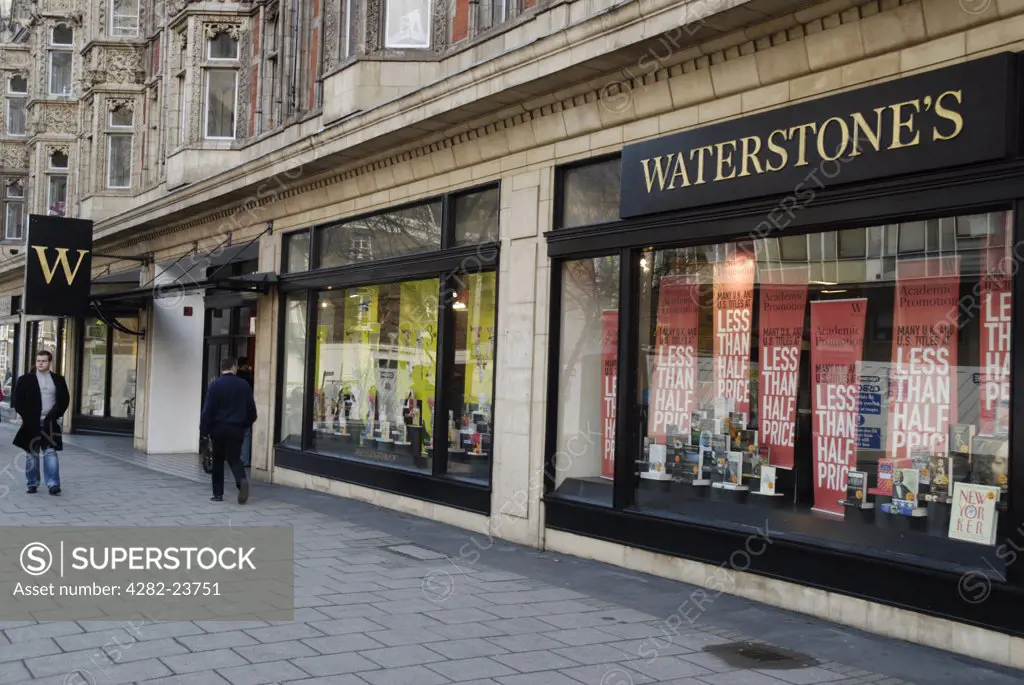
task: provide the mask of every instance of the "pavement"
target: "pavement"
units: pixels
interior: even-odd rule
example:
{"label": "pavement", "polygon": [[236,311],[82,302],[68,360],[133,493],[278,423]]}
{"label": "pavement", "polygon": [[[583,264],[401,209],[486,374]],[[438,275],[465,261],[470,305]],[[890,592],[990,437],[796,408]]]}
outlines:
{"label": "pavement", "polygon": [[[77,525],[247,525],[292,524],[295,543],[295,614],[293,622],[182,622],[146,624],[134,631],[113,621],[0,622],[0,682],[64,685],[254,685],[296,683],[307,685],[630,685],[814,685],[818,683],[900,685],[1016,684],[1024,682],[1024,673],[881,637],[725,595],[715,598],[692,624],[676,613],[696,587],[569,556],[523,547],[438,523],[315,492],[255,483],[247,506],[236,505],[230,485],[225,503],[209,503],[210,487],[195,455],[150,457],[133,452],[127,439],[70,436],[61,458],[62,496],[26,495],[14,448],[0,448],[0,519],[8,526]],[[10,445],[7,425],[0,427],[0,444]]]}

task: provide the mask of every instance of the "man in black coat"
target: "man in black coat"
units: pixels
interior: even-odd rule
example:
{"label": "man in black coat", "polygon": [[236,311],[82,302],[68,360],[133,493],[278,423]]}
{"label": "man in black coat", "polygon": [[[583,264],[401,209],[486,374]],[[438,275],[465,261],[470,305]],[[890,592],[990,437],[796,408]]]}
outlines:
{"label": "man in black coat", "polygon": [[44,349],[36,354],[35,369],[17,379],[13,395],[13,406],[23,422],[12,443],[26,452],[26,465],[27,493],[36,493],[40,482],[39,456],[43,461],[43,474],[50,495],[59,495],[61,491],[58,452],[63,450],[60,421],[71,401],[65,378],[51,370],[52,354]]}
{"label": "man in black coat", "polygon": [[248,383],[237,375],[236,359],[228,358],[221,361],[221,376],[210,384],[202,411],[200,430],[201,434],[210,436],[212,444],[213,468],[212,474],[213,486],[213,501],[219,502],[223,500],[224,481],[224,464],[227,460],[239,489],[238,504],[243,504],[248,500],[249,485],[241,459],[241,451],[246,432],[250,430],[257,417],[252,388]]}

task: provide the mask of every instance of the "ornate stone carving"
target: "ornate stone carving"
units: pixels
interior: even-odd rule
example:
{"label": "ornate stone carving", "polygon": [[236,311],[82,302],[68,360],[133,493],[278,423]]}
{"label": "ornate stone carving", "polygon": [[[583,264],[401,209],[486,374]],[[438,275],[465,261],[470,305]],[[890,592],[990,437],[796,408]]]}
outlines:
{"label": "ornate stone carving", "polygon": [[135,109],[135,103],[134,99],[111,98],[107,100],[107,111],[110,112],[123,108],[134,113]]}
{"label": "ornate stone carving", "polygon": [[30,60],[30,56],[28,52],[20,50],[0,50],[0,64],[8,65],[12,68],[23,69],[28,66]]}
{"label": "ornate stone carving", "polygon": [[226,33],[236,41],[240,39],[241,29],[241,25],[232,23],[209,23],[203,25],[203,30],[204,36],[208,39],[216,38],[219,34]]}
{"label": "ornate stone carving", "polygon": [[141,84],[146,76],[143,67],[143,61],[142,50],[137,48],[127,49],[118,49],[108,48],[104,50],[103,69],[106,73],[106,81],[113,83],[130,83]]}
{"label": "ornate stone carving", "polygon": [[339,61],[340,56],[339,33],[339,27],[341,20],[342,9],[340,4],[341,0],[325,0],[323,24],[324,28],[324,46],[323,50],[324,60],[324,73],[331,71]]}
{"label": "ornate stone carving", "polygon": [[[432,50],[436,53],[442,53],[447,49],[449,33],[448,4],[442,0],[433,0],[431,7],[431,16]],[[472,2],[469,7],[474,7]]]}
{"label": "ornate stone carving", "polygon": [[72,134],[76,133],[76,104],[61,104],[47,103],[45,104],[36,104],[33,110],[40,113],[35,119],[37,133],[65,133]]}
{"label": "ornate stone carving", "polygon": [[24,179],[18,178],[7,178],[4,184],[6,188],[16,188],[20,190],[22,195],[24,194],[25,186]]}
{"label": "ornate stone carving", "polygon": [[19,143],[0,143],[0,167],[19,169],[27,169],[29,166],[29,150],[26,145]]}
{"label": "ornate stone carving", "polygon": [[64,155],[70,157],[70,145],[47,145],[45,153],[48,159],[55,154],[59,153]]}
{"label": "ornate stone carving", "polygon": [[187,4],[187,0],[168,0],[167,5],[167,13],[168,19],[171,19],[183,11]]}
{"label": "ornate stone carving", "polygon": [[363,47],[363,54],[368,54],[380,50],[383,45],[383,42],[381,34],[384,21],[384,14],[381,0],[366,0],[365,6],[366,10],[365,14],[361,23],[365,28],[365,43]]}

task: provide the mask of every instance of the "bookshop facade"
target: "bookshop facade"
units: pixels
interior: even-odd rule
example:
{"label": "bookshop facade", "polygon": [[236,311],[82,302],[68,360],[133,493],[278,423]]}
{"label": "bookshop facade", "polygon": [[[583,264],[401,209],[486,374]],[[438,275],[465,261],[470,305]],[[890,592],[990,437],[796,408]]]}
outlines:
{"label": "bookshop facade", "polygon": [[551,272],[547,385],[545,525],[549,542],[567,533],[660,553],[1024,636],[1017,608],[1024,599],[1024,568],[1013,563],[1024,546],[1024,462],[1024,404],[1011,401],[1024,325],[1016,312],[1023,282],[1016,269],[1023,254],[1024,168],[1019,137],[1021,55],[1004,53],[888,82],[625,146],[620,153],[556,169],[554,227],[546,236]]}

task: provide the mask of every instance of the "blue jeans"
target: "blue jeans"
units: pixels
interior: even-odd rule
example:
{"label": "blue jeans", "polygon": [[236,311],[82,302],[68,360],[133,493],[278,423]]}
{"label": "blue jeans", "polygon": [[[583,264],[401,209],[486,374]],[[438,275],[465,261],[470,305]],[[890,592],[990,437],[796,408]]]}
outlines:
{"label": "blue jeans", "polygon": [[[59,461],[56,449],[49,447],[44,450],[42,455],[45,484],[47,488],[60,486]],[[35,454],[26,452],[26,459],[25,472],[28,487],[38,487],[40,483],[39,457]]]}
{"label": "blue jeans", "polygon": [[251,428],[246,430],[243,440],[241,452],[241,459],[244,466],[250,466],[251,462],[251,456],[252,434]]}

